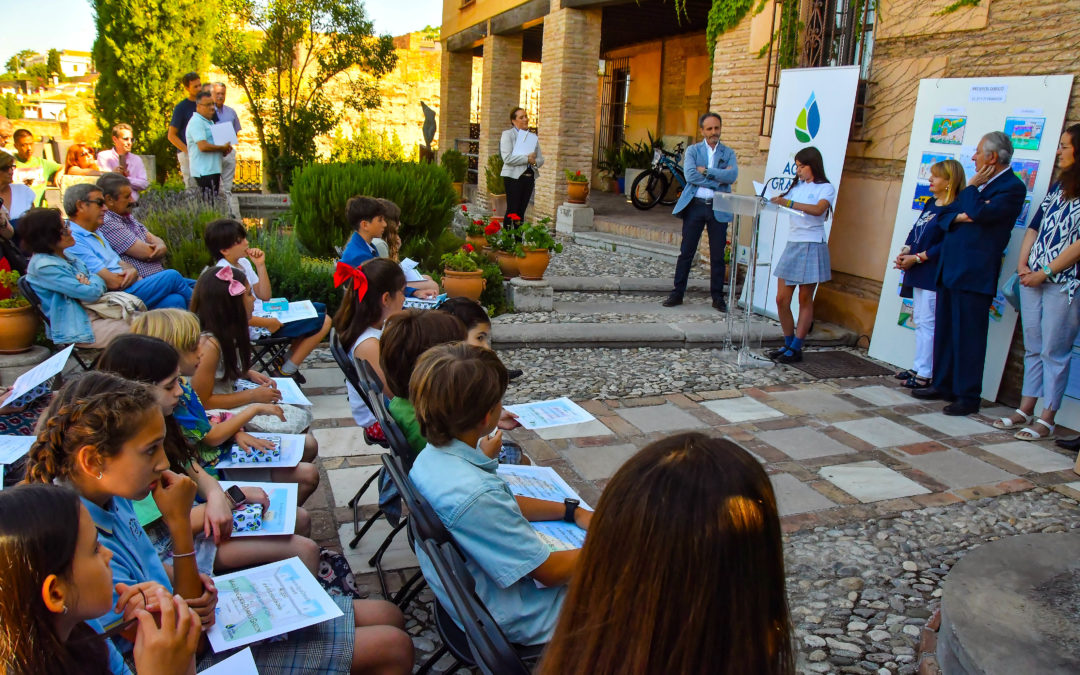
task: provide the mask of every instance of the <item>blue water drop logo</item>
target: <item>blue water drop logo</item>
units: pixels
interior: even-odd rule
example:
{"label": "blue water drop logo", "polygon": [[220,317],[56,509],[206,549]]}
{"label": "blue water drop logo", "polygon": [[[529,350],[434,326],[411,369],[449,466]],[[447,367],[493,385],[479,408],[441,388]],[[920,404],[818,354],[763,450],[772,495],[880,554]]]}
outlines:
{"label": "blue water drop logo", "polygon": [[815,93],[811,91],[811,95],[797,117],[794,130],[796,137],[800,142],[807,143],[813,140],[819,132],[821,123],[820,112]]}

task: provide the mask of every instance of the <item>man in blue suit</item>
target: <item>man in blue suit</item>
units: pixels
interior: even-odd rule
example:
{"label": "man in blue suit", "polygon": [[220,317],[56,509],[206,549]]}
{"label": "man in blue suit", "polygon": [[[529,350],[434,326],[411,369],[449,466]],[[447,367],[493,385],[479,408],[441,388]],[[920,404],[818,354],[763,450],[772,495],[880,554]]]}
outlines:
{"label": "man in blue suit", "polygon": [[731,193],[731,185],[737,180],[738,171],[734,151],[719,142],[722,121],[719,113],[707,112],[700,117],[699,124],[704,140],[689,147],[684,154],[684,172],[687,182],[673,210],[674,215],[681,215],[683,222],[681,247],[674,278],[674,288],[662,305],[668,307],[682,304],[691,268],[703,230],[708,229],[710,251],[710,288],[713,307],[720,311],[727,311],[726,299],[723,292],[725,266],[724,261],[727,227],[732,218],[732,213],[717,209],[713,198],[715,193]]}
{"label": "man in blue suit", "polygon": [[996,294],[1003,255],[1026,195],[1026,186],[1011,170],[1012,144],[1009,137],[1000,131],[994,131],[982,137],[973,157],[976,173],[957,200],[960,213],[950,223],[945,221],[946,233],[941,248],[938,284],[934,349],[934,377],[932,386],[912,390],[912,396],[922,399],[945,399],[952,402],[942,410],[947,415],[968,415],[979,411],[990,307]]}

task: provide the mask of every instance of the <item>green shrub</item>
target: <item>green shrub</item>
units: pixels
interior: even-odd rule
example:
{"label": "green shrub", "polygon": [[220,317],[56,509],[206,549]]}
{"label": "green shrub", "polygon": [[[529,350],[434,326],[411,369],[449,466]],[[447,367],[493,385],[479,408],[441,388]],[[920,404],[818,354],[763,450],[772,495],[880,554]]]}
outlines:
{"label": "green shrub", "polygon": [[503,178],[501,174],[504,164],[501,154],[493,154],[488,157],[486,168],[486,186],[489,193],[493,195],[500,194],[505,194],[505,186]]}
{"label": "green shrub", "polygon": [[335,260],[326,258],[315,258],[304,255],[293,233],[278,226],[270,226],[261,228],[248,228],[248,238],[250,246],[262,249],[266,256],[267,272],[271,280],[274,297],[284,297],[290,300],[309,300],[325,303],[331,316],[336,310],[341,300],[341,291],[333,287],[333,275]]}
{"label": "green shrub", "polygon": [[445,170],[432,165],[415,163],[314,164],[303,167],[296,175],[290,192],[297,239],[316,257],[336,257],[335,246],[344,246],[353,231],[345,218],[345,205],[350,196],[361,195],[389,199],[401,207],[403,217],[398,231],[402,241],[400,258],[408,257],[420,263],[423,270],[429,272],[437,267],[441,254],[456,247],[448,245],[442,238],[447,231],[459,199]]}
{"label": "green shrub", "polygon": [[183,192],[161,187],[142,192],[134,216],[151,232],[165,241],[168,249],[165,264],[168,268],[175,269],[188,278],[197,278],[203,268],[210,264],[210,256],[204,242],[203,235],[207,224],[229,214],[223,201],[207,199],[189,195]]}
{"label": "green shrub", "polygon": [[448,149],[443,154],[440,161],[441,165],[451,177],[452,182],[459,183],[464,182],[468,168],[468,160],[461,152],[455,149]]}
{"label": "green shrub", "polygon": [[396,131],[392,133],[385,131],[380,132],[370,127],[366,120],[360,120],[353,128],[352,137],[345,137],[340,130],[336,130],[331,140],[330,158],[331,162],[351,162],[369,160],[400,162],[407,160],[406,152]]}

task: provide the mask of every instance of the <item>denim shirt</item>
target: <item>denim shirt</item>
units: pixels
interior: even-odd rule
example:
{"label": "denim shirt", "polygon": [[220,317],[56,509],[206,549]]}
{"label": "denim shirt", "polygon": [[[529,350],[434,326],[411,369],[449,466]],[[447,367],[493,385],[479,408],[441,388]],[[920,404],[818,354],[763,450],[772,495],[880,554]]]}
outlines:
{"label": "denim shirt", "polygon": [[[508,486],[496,473],[497,461],[457,440],[446,446],[429,445],[418,456],[410,472],[415,487],[429,502],[465,556],[467,568],[475,580],[477,595],[512,642],[527,645],[546,643],[551,638],[567,587],[539,588],[529,574],[548,559],[550,551],[521,512]],[[438,599],[460,625],[448,597],[429,560],[422,550],[416,550],[420,567]]]}
{"label": "denim shirt", "polygon": [[[95,341],[90,319],[79,301],[96,301],[106,290],[105,281],[96,274],[91,274],[81,259],[69,257],[65,252],[64,258],[53,254],[36,253],[30,260],[27,273],[28,281],[41,298],[43,311],[49,319],[47,330],[49,339],[58,344],[91,343]],[[88,279],[88,284],[81,283],[77,277],[80,273]]]}

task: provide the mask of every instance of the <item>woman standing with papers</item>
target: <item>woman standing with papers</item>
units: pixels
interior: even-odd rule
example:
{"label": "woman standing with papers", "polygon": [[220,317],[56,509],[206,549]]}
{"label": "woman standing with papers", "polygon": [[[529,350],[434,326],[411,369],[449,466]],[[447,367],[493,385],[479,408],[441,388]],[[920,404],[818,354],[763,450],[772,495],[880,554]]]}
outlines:
{"label": "woman standing with papers", "polygon": [[505,216],[515,214],[522,219],[530,201],[539,167],[543,165],[544,161],[536,134],[528,130],[528,115],[522,107],[516,107],[511,112],[509,116],[513,127],[503,132],[500,143],[500,151],[503,161],[503,168],[501,172],[505,184],[507,209]]}

